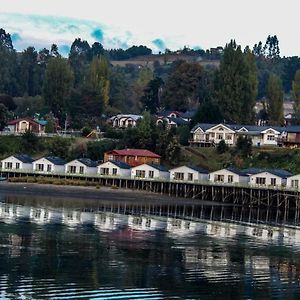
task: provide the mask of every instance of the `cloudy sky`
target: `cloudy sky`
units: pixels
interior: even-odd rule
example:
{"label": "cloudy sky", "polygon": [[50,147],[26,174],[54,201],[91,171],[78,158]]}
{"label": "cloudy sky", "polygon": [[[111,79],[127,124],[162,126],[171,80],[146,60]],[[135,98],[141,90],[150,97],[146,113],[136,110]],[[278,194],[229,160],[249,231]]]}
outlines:
{"label": "cloudy sky", "polygon": [[180,0],[87,0],[81,1],[69,0],[0,0],[0,26],[12,35],[14,45],[19,51],[33,44],[38,50],[44,47],[49,48],[52,43],[56,43],[62,53],[66,54],[75,38],[80,37],[91,43],[98,41],[102,43],[105,48],[123,48],[141,44],[146,45],[156,51],[163,50],[167,47],[173,50],[181,48],[186,45],[192,48],[207,48],[225,45],[229,40],[233,38],[244,47],[248,45],[252,46],[260,40],[264,42],[269,34],[278,36],[280,43],[281,54],[286,56],[300,55],[300,49],[298,23],[300,2],[296,0],[254,0],[250,1],[236,0]]}

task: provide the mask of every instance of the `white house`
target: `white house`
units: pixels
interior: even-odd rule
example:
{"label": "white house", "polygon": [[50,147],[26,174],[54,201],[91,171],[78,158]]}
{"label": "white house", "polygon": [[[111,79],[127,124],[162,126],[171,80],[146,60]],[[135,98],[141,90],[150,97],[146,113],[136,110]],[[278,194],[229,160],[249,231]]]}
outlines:
{"label": "white house", "polygon": [[98,175],[107,176],[115,176],[130,177],[131,175],[131,166],[121,161],[117,161],[111,160],[100,164],[97,168],[97,173]]}
{"label": "white house", "polygon": [[243,183],[247,183],[248,181],[248,176],[244,173],[240,171],[233,168],[225,168],[220,170],[219,170],[209,173],[209,180],[210,182],[221,183],[228,183],[232,184]]}
{"label": "white house", "polygon": [[43,157],[33,162],[33,169],[35,172],[44,173],[64,173],[65,171],[65,164],[66,164],[65,160],[61,159],[62,158],[51,156],[47,156],[49,157]]}
{"label": "white house", "polygon": [[261,171],[261,170],[249,176],[249,184],[251,185],[264,186],[282,186],[286,185],[287,181],[287,177],[291,176],[292,174],[284,170],[274,169],[276,170],[267,170],[268,169]]}
{"label": "white house", "polygon": [[170,180],[173,181],[188,181],[192,182],[199,181],[207,181],[208,179],[208,171],[202,168],[190,166],[182,166],[180,167],[174,168],[170,170],[169,169],[170,175]]}
{"label": "white house", "polygon": [[206,130],[206,132],[209,136],[209,140],[213,142],[213,143],[217,145],[221,140],[224,140],[227,145],[232,146],[235,144],[235,131],[232,129],[231,129],[229,125],[222,124],[218,124]]}
{"label": "white house", "polygon": [[144,179],[142,178],[149,179],[169,179],[169,171],[164,167],[160,165],[156,164],[142,164],[131,169],[131,178],[139,178]]}
{"label": "white house", "polygon": [[118,114],[118,115],[111,117],[110,120],[109,120],[113,127],[118,128],[123,128],[132,127],[136,126],[138,120],[142,119],[143,117],[142,115],[126,114]]}
{"label": "white house", "polygon": [[286,186],[289,188],[295,189],[299,189],[300,187],[300,174],[298,174],[291,176],[287,177],[287,181]]}
{"label": "white house", "polygon": [[79,158],[81,159],[76,159],[72,161],[65,164],[65,173],[70,174],[91,175],[96,175],[97,171],[97,164],[96,162],[91,160],[92,159],[84,158]]}
{"label": "white house", "polygon": [[21,154],[23,155],[14,155],[2,160],[1,162],[1,166],[0,166],[2,170],[25,171],[32,171],[33,169],[33,164],[32,166],[33,159],[27,155]]}

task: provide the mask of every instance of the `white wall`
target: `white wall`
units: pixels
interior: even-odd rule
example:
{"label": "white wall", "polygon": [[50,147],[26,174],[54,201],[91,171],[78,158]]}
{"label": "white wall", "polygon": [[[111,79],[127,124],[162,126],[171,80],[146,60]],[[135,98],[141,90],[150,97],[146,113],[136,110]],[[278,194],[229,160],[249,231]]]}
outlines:
{"label": "white wall", "polygon": [[[70,174],[90,175],[95,175],[97,172],[97,167],[88,167],[84,164],[77,160],[73,160],[65,165],[65,173]],[[75,166],[76,168],[76,169],[75,173],[70,173],[69,168],[71,166]],[[80,169],[80,167],[83,167],[83,174],[79,173]]]}
{"label": "white wall", "polygon": [[[49,161],[45,158],[41,158],[33,162],[33,169],[35,172],[44,173],[60,173],[60,174],[65,172],[65,165],[56,165]],[[36,165],[38,164],[43,164],[44,166],[44,170],[42,171],[37,171]],[[47,171],[47,166],[50,165],[51,165],[51,171]]]}
{"label": "white wall", "polygon": [[[275,131],[271,129],[267,129],[269,130],[265,130],[262,134],[263,134],[263,140],[262,138],[263,145],[277,145],[277,141],[279,134]],[[272,138],[268,140],[268,135],[269,136],[270,136],[269,138]],[[275,139],[272,139],[273,138]]]}
{"label": "white wall", "polygon": [[[153,179],[160,179],[158,178],[165,179],[169,179],[170,174],[167,172],[160,171],[146,164],[142,164],[144,165],[136,166],[138,167],[131,168],[131,178],[140,178],[136,176],[137,171],[145,171],[145,177],[142,178]],[[153,171],[154,173],[154,174],[153,178],[150,178],[149,175],[149,171]]]}
{"label": "white wall", "polygon": [[16,164],[18,163],[20,164],[20,168],[18,170],[23,171],[31,171],[33,170],[33,166],[32,163],[24,163],[13,156],[11,156],[1,161],[2,169],[5,169],[5,163],[10,162],[12,163],[12,170],[17,170]]}
{"label": "white wall", "polygon": [[[289,188],[299,189],[300,189],[300,174],[296,174],[298,175],[291,176],[287,178],[286,186]],[[298,180],[298,188],[297,187],[296,185],[295,187],[295,181]],[[294,181],[294,186],[292,186],[292,181]]]}
{"label": "white wall", "polygon": [[[107,176],[115,176],[130,177],[131,175],[131,169],[124,169],[117,166],[111,162],[109,162],[109,161],[99,165],[97,168],[97,174],[100,175],[101,173],[101,168],[108,168],[109,170],[109,172]],[[117,174],[115,175],[113,175],[113,170],[114,168],[117,169]]]}
{"label": "white wall", "polygon": [[[217,144],[222,140],[224,140],[226,144],[231,146],[234,145],[235,141],[235,132],[221,124],[207,130],[206,132],[209,133],[209,139],[212,140]],[[230,137],[230,138],[227,137],[231,136]]]}
{"label": "white wall", "polygon": [[[209,181],[212,182],[220,182],[222,181],[218,181],[216,177],[219,175],[222,176],[224,176],[224,181],[221,182],[226,183],[232,183],[230,184],[239,183],[247,183],[248,181],[248,176],[240,176],[240,175],[230,171],[226,169],[222,169],[214,172],[211,172],[209,175]],[[229,175],[234,177],[232,182],[228,182]]]}
{"label": "white wall", "polygon": [[[271,178],[275,178],[276,180],[276,186],[280,186],[286,184],[286,179],[283,179],[280,177],[268,172],[260,172],[262,173],[255,174],[250,176],[250,179],[249,184],[252,185],[257,185],[256,182],[256,178],[265,178],[266,180],[265,186],[267,186],[271,185]],[[262,185],[261,183],[260,185]]]}
{"label": "white wall", "polygon": [[193,180],[191,181],[207,181],[208,179],[208,174],[201,173],[197,171],[186,166],[180,166],[182,167],[175,168],[170,170],[170,180],[173,181],[175,180],[175,173],[184,173],[183,181],[188,181],[188,173],[194,174],[193,175]]}

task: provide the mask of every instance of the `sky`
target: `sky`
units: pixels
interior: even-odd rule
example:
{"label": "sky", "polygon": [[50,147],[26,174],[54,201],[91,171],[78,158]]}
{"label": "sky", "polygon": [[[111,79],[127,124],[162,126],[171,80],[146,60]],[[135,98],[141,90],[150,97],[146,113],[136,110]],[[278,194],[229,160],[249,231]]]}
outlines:
{"label": "sky", "polygon": [[79,38],[86,40],[91,44],[96,41],[101,42],[105,48],[127,48],[133,45],[145,45],[151,48],[154,52],[163,51],[167,48],[174,50],[185,47],[208,49],[212,47],[223,46],[232,39],[244,47],[248,45],[252,48],[254,44],[260,41],[264,43],[268,35],[277,35],[282,56],[300,56],[300,49],[298,23],[300,2],[296,0],[254,0],[250,1],[238,0],[147,0],[86,0],[82,1],[72,0],[0,0],[0,26],[11,34],[15,48],[20,51],[30,46],[34,46],[38,50],[49,47],[54,43],[58,45],[61,53],[67,55],[70,47],[75,38]]}

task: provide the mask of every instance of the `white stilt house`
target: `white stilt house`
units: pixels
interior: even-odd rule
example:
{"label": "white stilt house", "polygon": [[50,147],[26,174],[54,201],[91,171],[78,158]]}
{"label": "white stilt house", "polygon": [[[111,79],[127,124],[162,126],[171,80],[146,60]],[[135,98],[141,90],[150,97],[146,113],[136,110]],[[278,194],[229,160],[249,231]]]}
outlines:
{"label": "white stilt house", "polygon": [[33,170],[36,172],[44,174],[51,173],[61,174],[64,173],[65,169],[65,164],[66,164],[65,160],[61,159],[62,158],[51,156],[47,156],[49,157],[43,157],[33,162]]}
{"label": "white stilt house", "polygon": [[97,174],[101,176],[113,176],[130,177],[131,173],[131,166],[121,161],[117,161],[111,160],[112,161],[108,161],[101,164],[97,167]]}
{"label": "white stilt house", "polygon": [[194,182],[207,181],[208,179],[208,171],[204,169],[199,167],[189,166],[182,166],[180,167],[174,168],[170,170],[169,169],[170,175],[170,180],[173,181],[185,181]]}
{"label": "white stilt house", "polygon": [[32,171],[33,169],[33,164],[32,166],[33,159],[27,155],[23,154],[19,155],[13,155],[1,161],[1,166],[0,166],[2,170],[6,170],[7,171],[11,170],[22,171]]}
{"label": "white stilt house", "polygon": [[66,165],[65,163],[65,172],[66,174],[83,175],[96,175],[97,171],[97,164],[96,162],[91,160],[92,159],[84,158],[80,158],[67,163]]}
{"label": "white stilt house", "polygon": [[144,179],[161,179],[165,180],[169,179],[169,171],[164,167],[160,165],[154,164],[143,164],[138,166],[131,168],[131,178]]}

